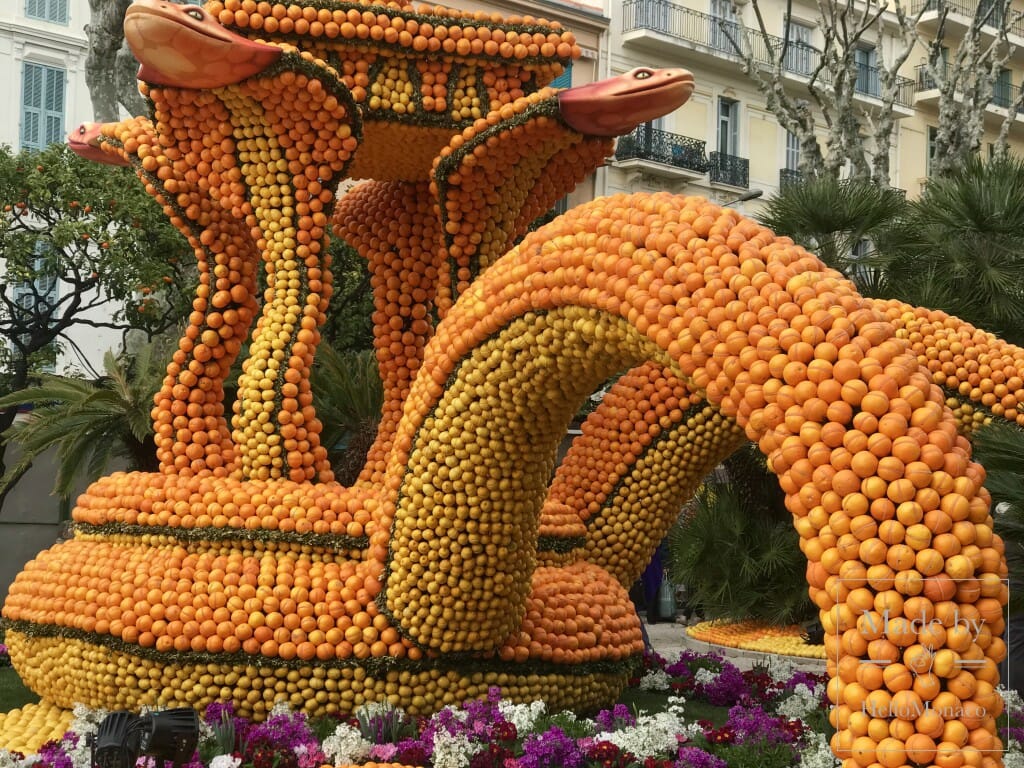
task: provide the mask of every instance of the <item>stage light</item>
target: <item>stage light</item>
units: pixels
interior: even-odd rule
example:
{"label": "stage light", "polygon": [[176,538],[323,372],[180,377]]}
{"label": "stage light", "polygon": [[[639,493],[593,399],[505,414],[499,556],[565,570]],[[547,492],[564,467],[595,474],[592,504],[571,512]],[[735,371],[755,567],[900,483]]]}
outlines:
{"label": "stage light", "polygon": [[191,707],[154,712],[141,716],[126,712],[114,712],[107,716],[101,723],[95,735],[90,736],[89,741],[92,768],[134,768],[140,755],[150,756],[163,763],[170,760],[176,767],[190,762],[198,744],[200,727],[197,713]]}
{"label": "stage light", "polygon": [[91,736],[89,742],[92,768],[134,768],[140,754],[141,718],[128,712],[114,712],[106,717],[100,724],[95,734]]}
{"label": "stage light", "polygon": [[190,708],[180,708],[150,713],[142,716],[143,730],[140,745],[142,754],[152,756],[158,760],[171,761],[176,765],[181,765],[190,761],[197,747],[199,736],[199,720],[196,711]]}

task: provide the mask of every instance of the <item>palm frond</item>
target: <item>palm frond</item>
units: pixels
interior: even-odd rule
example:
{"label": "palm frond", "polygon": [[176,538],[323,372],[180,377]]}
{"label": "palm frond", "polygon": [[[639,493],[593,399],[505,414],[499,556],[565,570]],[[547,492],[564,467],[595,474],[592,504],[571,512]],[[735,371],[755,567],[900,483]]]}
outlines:
{"label": "palm frond", "polygon": [[146,345],[133,359],[120,359],[108,352],[104,359],[105,377],[97,382],[74,378],[50,375],[43,376],[38,385],[8,395],[1,399],[5,407],[32,403],[34,408],[29,418],[3,433],[5,438],[18,444],[23,452],[24,459],[0,480],[0,488],[8,487],[24,467],[49,450],[55,450],[58,465],[53,492],[67,497],[77,479],[92,480],[99,477],[116,458],[128,459],[130,469],[140,468],[134,463],[152,434],[150,415],[153,393],[159,388],[163,365],[157,365],[153,345]]}

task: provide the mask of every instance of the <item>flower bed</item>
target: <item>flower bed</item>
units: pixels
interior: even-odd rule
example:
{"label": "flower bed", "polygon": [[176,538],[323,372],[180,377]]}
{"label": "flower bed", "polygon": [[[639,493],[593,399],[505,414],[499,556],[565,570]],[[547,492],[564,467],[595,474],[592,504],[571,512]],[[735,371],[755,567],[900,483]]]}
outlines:
{"label": "flower bed", "polygon": [[776,627],[753,621],[730,622],[726,621],[704,621],[687,628],[687,635],[696,640],[726,647],[768,653],[810,658],[826,659],[825,646],[809,644],[802,639],[803,630],[798,626]]}
{"label": "flower bed", "polygon": [[[645,656],[644,665],[631,682],[632,706],[622,703],[586,718],[570,712],[549,713],[542,702],[515,704],[502,699],[496,687],[486,697],[443,709],[431,717],[413,717],[394,707],[378,704],[363,706],[353,718],[308,717],[279,703],[265,722],[254,723],[236,715],[231,704],[212,704],[203,715],[200,746],[187,768],[317,768],[324,766],[387,764],[440,768],[755,768],[823,768],[837,765],[829,747],[825,676],[796,670],[784,659],[743,672],[719,655],[687,652],[671,663],[656,655]],[[64,737],[47,743],[33,757],[0,750],[1,768],[89,768],[87,738],[107,713],[78,707]],[[1002,691],[1010,715],[1006,720],[1007,765],[1024,765],[1018,741],[1024,736],[1024,707],[1017,693]],[[2,716],[17,724],[19,711]],[[11,735],[7,727],[1,727],[4,741]],[[144,757],[138,766],[151,767]]]}

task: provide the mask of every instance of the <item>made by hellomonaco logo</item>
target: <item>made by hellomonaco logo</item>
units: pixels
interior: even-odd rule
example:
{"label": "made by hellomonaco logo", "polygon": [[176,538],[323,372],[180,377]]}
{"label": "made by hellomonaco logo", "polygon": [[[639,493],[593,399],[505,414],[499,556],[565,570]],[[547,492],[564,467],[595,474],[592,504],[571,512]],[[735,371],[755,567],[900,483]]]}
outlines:
{"label": "made by hellomonaco logo", "polygon": [[[878,672],[864,673],[864,678],[885,682],[878,688],[868,688],[858,708],[868,717],[915,722],[923,716],[934,718],[937,713],[945,721],[966,719],[973,721],[982,720],[989,714],[986,708],[970,700],[964,701],[955,695],[940,695],[946,692],[945,679],[952,679],[964,671],[975,672],[991,663],[987,657],[965,658],[962,654],[972,647],[977,648],[986,628],[986,619],[964,613],[958,604],[940,618],[930,611],[931,602],[924,603],[907,615],[904,604],[895,606],[883,599],[881,603],[876,599],[871,607],[854,610],[855,626],[836,622],[837,669],[841,657],[852,655],[844,644],[843,635],[853,629],[866,651],[858,661],[860,666],[876,668]],[[837,579],[836,604],[842,605],[840,590],[843,579]],[[974,579],[954,579],[953,582],[974,582]],[[1003,625],[1008,627],[1006,610],[1004,606]],[[896,691],[889,688],[891,681],[900,686]],[[900,595],[907,603],[914,596]],[[865,585],[858,579],[855,589]],[[844,703],[841,695],[835,706]],[[1008,643],[1004,628],[1003,641]],[[858,683],[863,674],[858,671]]]}

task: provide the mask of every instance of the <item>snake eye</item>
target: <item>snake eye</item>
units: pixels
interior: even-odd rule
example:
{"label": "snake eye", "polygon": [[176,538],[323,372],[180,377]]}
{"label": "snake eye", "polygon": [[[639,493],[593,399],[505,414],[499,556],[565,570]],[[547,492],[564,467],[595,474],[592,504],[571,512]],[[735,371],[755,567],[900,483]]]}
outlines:
{"label": "snake eye", "polygon": [[650,70],[646,69],[640,69],[635,72],[634,78],[640,80],[651,78],[653,74]]}
{"label": "snake eye", "polygon": [[78,129],[78,134],[83,135],[86,133],[86,129],[84,125],[80,125]]}
{"label": "snake eye", "polygon": [[195,8],[189,8],[185,13],[189,16],[198,21],[203,21],[205,17],[204,18],[204,13],[201,9]]}

